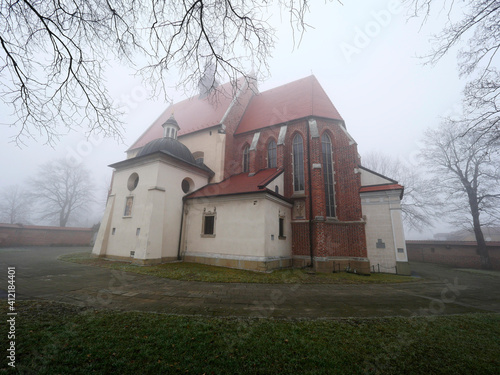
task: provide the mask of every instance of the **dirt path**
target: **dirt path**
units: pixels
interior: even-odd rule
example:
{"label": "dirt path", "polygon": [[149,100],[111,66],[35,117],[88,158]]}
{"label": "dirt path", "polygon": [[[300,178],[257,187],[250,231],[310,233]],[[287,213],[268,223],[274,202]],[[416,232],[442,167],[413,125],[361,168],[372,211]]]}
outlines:
{"label": "dirt path", "polygon": [[58,301],[83,306],[124,310],[152,311],[165,313],[216,316],[229,316],[283,318],[322,318],[400,316],[444,314],[458,314],[472,312],[500,312],[500,272],[488,274],[463,271],[436,265],[420,263],[411,264],[413,274],[423,277],[423,281],[403,284],[343,285],[302,285],[232,284],[177,281],[58,261],[57,257],[63,254],[90,250],[83,248],[20,248],[16,249],[0,249],[0,299],[6,299],[7,281],[7,266],[16,266],[16,287],[17,299],[37,299]]}

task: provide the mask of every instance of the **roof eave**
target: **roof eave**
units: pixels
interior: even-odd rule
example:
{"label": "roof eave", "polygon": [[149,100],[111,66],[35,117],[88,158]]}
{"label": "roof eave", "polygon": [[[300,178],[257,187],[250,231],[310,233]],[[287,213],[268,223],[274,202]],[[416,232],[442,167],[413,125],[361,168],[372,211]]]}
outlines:
{"label": "roof eave", "polygon": [[336,121],[340,122],[343,127],[345,128],[345,124],[343,120],[341,119],[330,117],[319,116],[310,114],[311,115],[303,116],[305,117],[296,118],[281,122],[269,125],[251,130],[248,130],[244,132],[238,132],[238,130],[235,131],[234,135],[237,136],[253,133],[274,127],[288,125],[293,122],[306,121],[312,118],[316,119],[320,119],[330,121]]}
{"label": "roof eave", "polygon": [[257,194],[266,193],[273,196],[278,198],[289,204],[293,204],[293,200],[287,198],[267,188],[252,191],[248,191],[231,193],[215,194],[199,196],[191,196],[203,188],[189,194],[183,197],[183,200],[198,199],[211,198],[218,197],[237,196],[244,195]]}
{"label": "roof eave", "polygon": [[201,172],[208,175],[208,176],[212,177],[216,174],[212,170],[204,165],[206,168],[200,166],[192,163],[190,163],[167,152],[161,150],[146,155],[138,156],[115,163],[114,163],[107,166],[115,169],[125,167],[148,159],[153,159],[153,156],[165,156],[169,158],[173,159],[177,162],[195,168]]}

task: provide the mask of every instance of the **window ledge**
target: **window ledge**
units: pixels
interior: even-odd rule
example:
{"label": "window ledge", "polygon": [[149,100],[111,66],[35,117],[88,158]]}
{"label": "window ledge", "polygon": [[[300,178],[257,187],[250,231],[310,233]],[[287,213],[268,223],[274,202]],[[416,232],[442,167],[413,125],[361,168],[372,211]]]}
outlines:
{"label": "window ledge", "polygon": [[201,234],[201,237],[204,238],[215,238],[216,235],[214,233],[213,235],[209,234]]}
{"label": "window ledge", "polygon": [[281,240],[286,240],[286,236],[279,236],[278,239]]}
{"label": "window ledge", "polygon": [[340,220],[336,217],[326,217],[326,221],[329,222],[337,222]]}
{"label": "window ledge", "polygon": [[298,192],[294,192],[291,197],[292,198],[305,198],[306,196],[305,192],[304,191],[300,191]]}

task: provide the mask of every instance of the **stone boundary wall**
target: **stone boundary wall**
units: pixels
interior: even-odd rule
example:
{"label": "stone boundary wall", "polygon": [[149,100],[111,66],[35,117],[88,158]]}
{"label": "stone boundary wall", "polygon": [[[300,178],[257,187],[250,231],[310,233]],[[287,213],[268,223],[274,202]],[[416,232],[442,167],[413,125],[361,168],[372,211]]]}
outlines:
{"label": "stone boundary wall", "polygon": [[92,228],[68,228],[44,226],[37,226],[17,224],[0,224],[0,248],[11,247],[34,246],[89,246],[93,243],[94,231]]}
{"label": "stone boundary wall", "polygon": [[[424,262],[448,265],[460,268],[473,268],[480,269],[480,257],[477,253],[477,246],[476,242],[470,241],[435,241],[431,240],[425,241],[411,241],[406,241],[408,261]],[[489,255],[494,269],[500,270],[500,242],[488,242]]]}

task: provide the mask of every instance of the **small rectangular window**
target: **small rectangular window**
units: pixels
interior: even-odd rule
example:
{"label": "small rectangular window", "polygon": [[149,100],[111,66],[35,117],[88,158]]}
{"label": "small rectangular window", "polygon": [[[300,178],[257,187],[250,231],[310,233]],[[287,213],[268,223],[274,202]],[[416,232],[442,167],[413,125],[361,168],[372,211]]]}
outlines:
{"label": "small rectangular window", "polygon": [[215,215],[204,215],[203,218],[203,230],[202,234],[208,236],[214,236],[215,234]]}
{"label": "small rectangular window", "polygon": [[140,230],[142,229],[138,228],[136,230],[136,235],[137,237],[140,233]]}
{"label": "small rectangular window", "polygon": [[128,196],[130,197],[126,197],[126,203],[124,213],[124,217],[128,217],[132,216],[133,197],[134,196]]}
{"label": "small rectangular window", "polygon": [[279,220],[279,239],[283,239],[285,238],[284,227],[284,217],[280,217]]}
{"label": "small rectangular window", "polygon": [[115,235],[116,229],[117,228],[112,228],[112,235]]}

